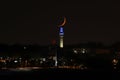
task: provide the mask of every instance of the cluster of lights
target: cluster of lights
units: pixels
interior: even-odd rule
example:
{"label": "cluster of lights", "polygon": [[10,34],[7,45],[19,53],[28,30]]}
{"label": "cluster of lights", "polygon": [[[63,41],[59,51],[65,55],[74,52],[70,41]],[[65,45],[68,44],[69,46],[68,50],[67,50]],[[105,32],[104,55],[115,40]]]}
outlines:
{"label": "cluster of lights", "polygon": [[87,49],[83,48],[74,48],[73,51],[75,54],[79,54],[80,53],[84,54],[87,53]]}
{"label": "cluster of lights", "polygon": [[113,59],[112,63],[114,64],[112,65],[117,65],[118,61],[117,59]]}

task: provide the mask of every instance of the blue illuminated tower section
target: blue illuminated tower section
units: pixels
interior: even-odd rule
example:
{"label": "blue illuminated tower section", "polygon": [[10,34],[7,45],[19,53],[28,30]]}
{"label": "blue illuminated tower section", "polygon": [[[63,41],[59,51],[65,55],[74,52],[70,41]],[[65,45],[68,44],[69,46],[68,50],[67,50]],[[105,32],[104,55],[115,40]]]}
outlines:
{"label": "blue illuminated tower section", "polygon": [[60,48],[63,48],[64,47],[63,43],[65,42],[63,42],[64,38],[63,40],[64,36],[64,33],[63,26],[60,26],[59,30],[60,42]]}

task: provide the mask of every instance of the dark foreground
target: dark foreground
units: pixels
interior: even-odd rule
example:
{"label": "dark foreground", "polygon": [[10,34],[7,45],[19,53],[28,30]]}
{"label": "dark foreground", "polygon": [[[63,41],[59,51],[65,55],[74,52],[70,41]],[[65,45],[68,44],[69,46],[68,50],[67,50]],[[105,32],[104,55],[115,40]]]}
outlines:
{"label": "dark foreground", "polygon": [[27,71],[23,71],[17,72],[19,71],[10,71],[4,70],[6,71],[1,70],[0,73],[0,80],[99,80],[97,79],[102,80],[106,80],[104,79],[109,80],[107,79],[114,80],[119,80],[120,78],[120,73],[119,71],[109,70],[101,70],[103,69],[99,70],[101,69],[97,70],[79,70],[63,69],[42,69],[40,70]]}

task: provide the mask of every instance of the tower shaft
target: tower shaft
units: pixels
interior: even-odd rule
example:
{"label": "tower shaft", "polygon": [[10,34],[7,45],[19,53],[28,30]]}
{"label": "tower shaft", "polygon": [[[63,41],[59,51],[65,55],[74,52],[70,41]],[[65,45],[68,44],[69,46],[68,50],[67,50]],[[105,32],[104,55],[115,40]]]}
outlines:
{"label": "tower shaft", "polygon": [[59,35],[60,37],[60,48],[63,48],[64,45],[63,44],[64,32],[63,27],[60,27]]}
{"label": "tower shaft", "polygon": [[60,36],[60,48],[63,48],[63,37],[65,36]]}

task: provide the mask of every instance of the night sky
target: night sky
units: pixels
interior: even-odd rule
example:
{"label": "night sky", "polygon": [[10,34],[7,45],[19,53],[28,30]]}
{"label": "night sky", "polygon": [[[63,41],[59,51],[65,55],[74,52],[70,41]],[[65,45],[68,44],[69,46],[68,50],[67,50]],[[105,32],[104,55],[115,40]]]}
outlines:
{"label": "night sky", "polygon": [[65,34],[64,41],[65,44],[75,44],[85,42],[102,42],[106,44],[111,44],[117,41],[120,41],[120,35],[119,37],[120,31],[120,7],[118,3],[117,2],[100,0],[92,1],[94,0],[81,0],[74,2],[74,0],[72,1],[50,1],[52,0],[47,1],[43,1],[39,0],[40,1],[33,1],[35,0],[27,2],[28,1],[23,1],[11,2],[13,1],[5,2],[7,1],[2,2],[0,8],[1,12],[0,17],[1,20],[0,25],[0,43],[15,44],[13,43],[26,44],[38,44],[42,45],[51,44],[52,39],[56,39],[58,44],[59,43],[58,26],[61,22],[62,21],[61,17],[66,15],[67,21],[67,22],[64,27]]}

